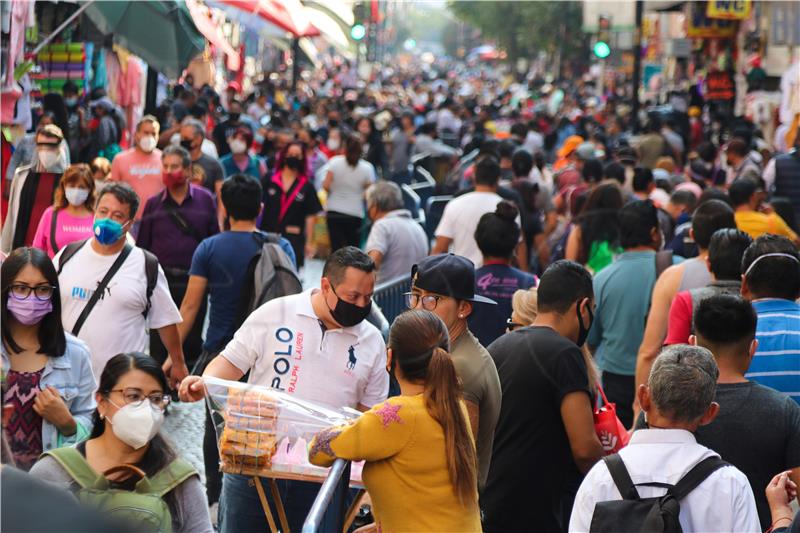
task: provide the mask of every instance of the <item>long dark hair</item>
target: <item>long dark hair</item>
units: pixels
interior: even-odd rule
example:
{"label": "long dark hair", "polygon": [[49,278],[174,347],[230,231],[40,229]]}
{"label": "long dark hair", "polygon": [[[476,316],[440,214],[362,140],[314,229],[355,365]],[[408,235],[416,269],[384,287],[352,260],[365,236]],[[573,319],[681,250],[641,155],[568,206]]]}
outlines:
{"label": "long dark hair", "polygon": [[468,423],[461,406],[461,390],[455,367],[449,354],[449,337],[446,325],[433,312],[422,310],[409,310],[398,316],[393,323],[389,336],[389,346],[392,350],[392,367],[398,366],[407,382],[424,383],[424,398],[427,411],[442,427],[445,440],[446,456],[450,480],[454,490],[462,504],[473,502],[477,499],[477,459],[475,447],[468,429]]}
{"label": "long dark hair", "polygon": [[577,223],[581,229],[581,245],[580,254],[578,258],[580,263],[586,263],[589,258],[591,247],[594,242],[608,241],[612,245],[619,245],[619,226],[618,213],[624,203],[622,193],[617,183],[604,183],[597,186],[590,194],[577,219]]}
{"label": "long dark hair", "polygon": [[[157,381],[163,392],[168,393],[169,389],[166,377],[161,367],[156,360],[145,354],[138,352],[130,352],[116,355],[108,361],[100,377],[97,393],[106,398],[124,375],[133,370],[139,370],[147,374]],[[140,468],[149,476],[153,476],[174,460],[176,455],[173,449],[163,438],[159,433],[150,442],[141,461],[136,465]],[[98,438],[103,434],[106,428],[105,421],[100,417],[99,410],[95,409],[92,419],[93,425],[90,439]]]}
{"label": "long dark hair", "polygon": [[353,133],[345,137],[344,142],[344,155],[349,166],[356,167],[362,156],[363,145],[359,137]]}
{"label": "long dark hair", "polygon": [[[61,306],[58,275],[52,262],[44,251],[30,247],[21,247],[16,249],[3,261],[0,276],[0,284],[2,288],[0,315],[2,339],[12,352],[19,353],[23,351],[12,336],[9,326],[9,313],[7,309],[10,287],[19,273],[26,265],[30,264],[40,272],[50,285],[55,287],[51,298],[53,310],[45,316],[39,324],[38,338],[39,344],[39,349],[37,353],[45,354],[50,357],[60,357],[66,352],[66,338],[62,324],[61,313]],[[30,298],[36,297],[31,293]]]}
{"label": "long dark hair", "polygon": [[276,157],[276,168],[279,169],[278,172],[285,166],[288,152],[291,147],[296,146],[300,147],[302,154],[301,158],[303,171],[298,174],[308,177],[310,173],[309,169],[309,165],[306,154],[307,146],[304,142],[297,140],[293,140],[286,145],[278,154]]}

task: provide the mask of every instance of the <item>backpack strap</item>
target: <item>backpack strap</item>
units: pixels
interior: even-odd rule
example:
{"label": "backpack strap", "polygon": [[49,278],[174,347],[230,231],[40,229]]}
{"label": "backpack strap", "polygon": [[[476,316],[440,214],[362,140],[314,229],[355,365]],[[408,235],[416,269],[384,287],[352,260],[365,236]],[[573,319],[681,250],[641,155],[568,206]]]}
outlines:
{"label": "backpack strap", "polygon": [[97,287],[76,321],[72,329],[71,333],[77,337],[83,325],[96,304],[104,294],[109,283],[119,270],[133,249],[131,245],[126,243],[119,255],[105,275]]}
{"label": "backpack strap", "polygon": [[655,259],[656,263],[655,267],[656,269],[656,279],[658,279],[663,272],[673,264],[673,254],[672,250],[663,250],[656,253]]}
{"label": "backpack strap", "polygon": [[43,453],[42,457],[47,456],[51,457],[83,488],[90,488],[96,485],[98,479],[103,477],[93,470],[84,457],[75,447],[63,447]]}
{"label": "backpack strap", "polygon": [[152,477],[146,477],[137,483],[136,488],[136,492],[143,493],[155,494],[162,497],[191,477],[199,474],[191,464],[181,458],[177,458],[168,465]]}
{"label": "backpack strap", "polygon": [[619,454],[613,454],[602,458],[617,488],[622,496],[624,500],[639,500],[640,496]]}
{"label": "backpack strap", "polygon": [[54,254],[58,253],[58,248],[56,242],[56,236],[58,215],[61,210],[55,207],[52,212],[51,218],[50,231],[50,244]]}
{"label": "backpack strap", "polygon": [[685,474],[671,490],[672,495],[679,501],[683,499],[714,472],[720,468],[731,465],[717,456],[711,456],[701,461],[697,464],[686,474]]}
{"label": "backpack strap", "polygon": [[60,275],[66,263],[87,243],[89,239],[73,242],[65,246],[61,255],[59,259],[59,264],[57,273]]}
{"label": "backpack strap", "polygon": [[159,263],[157,257],[149,251],[143,249],[145,260],[145,270],[147,286],[146,291],[146,306],[143,315],[146,319],[151,307],[151,299],[158,281],[158,273]]}

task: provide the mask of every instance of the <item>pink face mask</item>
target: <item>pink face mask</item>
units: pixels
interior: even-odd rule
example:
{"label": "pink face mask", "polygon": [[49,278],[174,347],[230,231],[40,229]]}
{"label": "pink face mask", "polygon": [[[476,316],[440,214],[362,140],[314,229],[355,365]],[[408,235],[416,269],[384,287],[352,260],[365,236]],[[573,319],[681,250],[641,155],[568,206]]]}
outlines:
{"label": "pink face mask", "polygon": [[53,310],[52,300],[39,300],[32,295],[25,299],[21,299],[9,294],[7,304],[7,309],[17,321],[24,325],[29,326],[39,323],[43,318]]}

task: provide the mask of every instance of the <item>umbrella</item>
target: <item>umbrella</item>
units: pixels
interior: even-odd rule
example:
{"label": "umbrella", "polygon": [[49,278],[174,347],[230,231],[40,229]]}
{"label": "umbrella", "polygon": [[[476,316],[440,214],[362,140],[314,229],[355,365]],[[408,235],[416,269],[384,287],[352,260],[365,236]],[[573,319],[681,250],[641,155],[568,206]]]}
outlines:
{"label": "umbrella", "polygon": [[102,33],[113,36],[113,40],[141,58],[156,70],[171,78],[177,78],[193,57],[205,49],[205,38],[197,29],[184,2],[179,0],[158,0],[125,2],[104,0],[94,1],[86,10],[85,14]]}
{"label": "umbrella", "polygon": [[221,0],[222,4],[234,7],[245,12],[255,14],[267,21],[292,34],[296,37],[311,37],[320,35],[319,30],[312,25],[305,13],[300,0]]}

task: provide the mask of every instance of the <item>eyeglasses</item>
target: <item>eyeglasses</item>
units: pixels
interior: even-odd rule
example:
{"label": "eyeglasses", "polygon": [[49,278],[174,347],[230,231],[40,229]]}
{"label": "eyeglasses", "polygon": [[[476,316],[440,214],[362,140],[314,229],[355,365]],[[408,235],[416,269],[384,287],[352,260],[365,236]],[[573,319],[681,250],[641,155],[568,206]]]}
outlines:
{"label": "eyeglasses", "polygon": [[420,301],[422,302],[422,308],[428,311],[432,311],[436,309],[439,300],[446,297],[437,295],[427,295],[423,296],[412,292],[403,293],[406,299],[406,304],[409,309],[413,309],[417,307]]}
{"label": "eyeglasses", "polygon": [[46,284],[38,285],[34,287],[24,284],[13,284],[8,287],[9,294],[20,300],[28,299],[33,292],[36,299],[42,301],[50,300],[56,287],[52,285]]}
{"label": "eyeglasses", "polygon": [[524,327],[524,325],[519,323],[513,322],[511,318],[510,318],[506,320],[507,331],[510,331],[509,332],[513,331],[518,328]]}
{"label": "eyeglasses", "polygon": [[169,404],[171,399],[170,396],[162,392],[156,392],[146,395],[144,393],[141,389],[135,388],[127,388],[123,389],[115,389],[108,392],[118,392],[122,393],[125,403],[133,405],[137,407],[141,405],[145,399],[148,399],[153,406],[159,409],[164,410]]}

